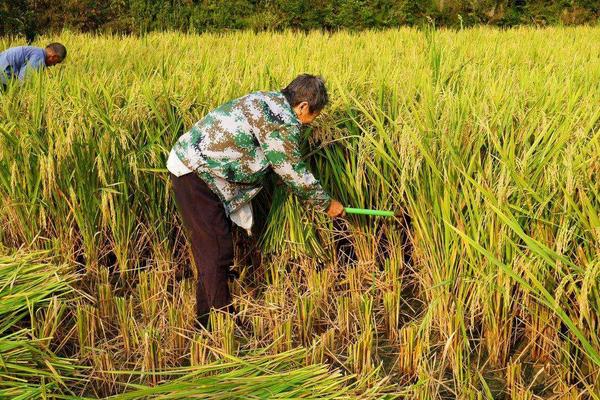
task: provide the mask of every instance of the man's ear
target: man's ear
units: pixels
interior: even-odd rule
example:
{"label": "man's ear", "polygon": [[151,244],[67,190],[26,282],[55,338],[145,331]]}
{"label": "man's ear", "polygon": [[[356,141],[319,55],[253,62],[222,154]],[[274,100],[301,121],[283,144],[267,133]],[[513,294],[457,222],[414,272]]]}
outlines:
{"label": "man's ear", "polygon": [[303,113],[308,114],[309,114],[309,105],[307,101],[302,101],[304,102],[299,103],[299,108]]}

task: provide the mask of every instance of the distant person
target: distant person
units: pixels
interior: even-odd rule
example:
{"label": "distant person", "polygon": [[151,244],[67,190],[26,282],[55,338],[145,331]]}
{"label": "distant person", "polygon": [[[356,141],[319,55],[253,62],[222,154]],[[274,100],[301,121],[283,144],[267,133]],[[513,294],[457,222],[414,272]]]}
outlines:
{"label": "distant person", "polygon": [[24,79],[28,70],[36,70],[55,65],[62,62],[66,58],[67,52],[65,46],[59,43],[52,43],[44,48],[29,46],[23,46],[10,48],[0,53],[0,83],[4,86],[11,80],[16,78],[20,80]]}
{"label": "distant person", "polygon": [[190,243],[198,274],[196,290],[196,311],[199,324],[206,327],[211,308],[233,311],[227,279],[234,254],[230,221],[250,232],[253,222],[251,199],[261,190],[263,181],[269,171],[274,172],[307,204],[333,218],[344,215],[344,208],[340,202],[331,199],[308,169],[301,153],[301,126],[312,122],[329,101],[326,88],[322,78],[306,74],[297,77],[282,91],[255,92],[222,105],[209,113],[178,139],[171,152],[167,164],[177,206]]}

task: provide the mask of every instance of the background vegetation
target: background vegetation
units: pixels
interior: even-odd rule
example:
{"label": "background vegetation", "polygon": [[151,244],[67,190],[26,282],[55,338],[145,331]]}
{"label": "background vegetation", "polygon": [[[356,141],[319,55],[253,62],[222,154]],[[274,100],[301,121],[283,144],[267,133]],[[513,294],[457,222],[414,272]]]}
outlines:
{"label": "background vegetation", "polygon": [[531,25],[541,26],[559,24],[565,25],[596,24],[600,15],[600,3],[595,0],[338,0],[99,0],[0,0],[0,35],[21,33],[32,39],[37,34],[59,31],[64,28],[83,32],[96,31],[119,33],[142,33],[158,30],[179,30],[187,32],[198,32],[229,29],[278,30],[291,28],[303,30],[316,29],[334,30],[342,28],[357,30],[369,28],[380,28],[427,24],[433,22],[438,26],[460,27],[481,24],[500,26]]}
{"label": "background vegetation", "polygon": [[[22,292],[18,306],[0,309],[0,353],[43,374],[39,381],[17,380],[22,372],[0,364],[0,375],[13,377],[11,390],[60,392],[97,397],[130,392],[133,399],[153,394],[176,398],[217,385],[240,388],[240,397],[277,392],[308,396],[378,397],[391,392],[413,399],[598,399],[600,395],[600,108],[600,28],[497,29],[477,28],[455,31],[399,30],[353,33],[156,33],[138,37],[62,33],[56,37],[42,37],[38,43],[58,39],[70,47],[68,62],[9,86],[0,97],[0,241],[7,256],[0,259],[0,305]],[[238,317],[214,313],[211,332],[197,330],[193,324],[193,269],[170,193],[165,166],[166,156],[177,137],[216,105],[254,90],[279,88],[305,70],[325,76],[333,99],[306,142],[310,163],[327,189],[347,205],[405,211],[412,222],[350,216],[338,225],[306,209],[280,186],[264,193],[257,205],[266,222],[261,239],[263,266],[252,270],[240,246],[235,266],[241,277],[232,283]],[[33,341],[30,352],[19,352],[6,340]],[[16,248],[53,255],[30,256],[14,253]],[[324,364],[338,371],[329,381]],[[17,43],[4,37],[0,49]],[[234,392],[211,393],[217,398]]]}

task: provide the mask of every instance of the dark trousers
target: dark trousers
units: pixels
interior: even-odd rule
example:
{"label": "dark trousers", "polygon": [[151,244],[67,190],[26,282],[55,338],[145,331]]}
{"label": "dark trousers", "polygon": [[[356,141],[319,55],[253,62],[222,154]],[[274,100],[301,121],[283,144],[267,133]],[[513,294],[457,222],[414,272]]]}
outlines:
{"label": "dark trousers", "polygon": [[198,273],[198,279],[196,287],[196,310],[198,320],[203,326],[207,326],[209,313],[212,308],[219,309],[226,308],[232,312],[231,299],[228,284],[228,271],[233,262],[234,253],[231,227],[231,223],[225,212],[224,207],[220,199],[196,173],[190,173],[180,177],[170,174],[176,203],[189,241]]}

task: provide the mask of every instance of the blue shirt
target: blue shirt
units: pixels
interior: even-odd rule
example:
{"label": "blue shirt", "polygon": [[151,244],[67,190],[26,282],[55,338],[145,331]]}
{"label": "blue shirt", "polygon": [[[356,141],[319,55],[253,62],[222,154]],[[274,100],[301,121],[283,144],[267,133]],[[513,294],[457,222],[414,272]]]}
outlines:
{"label": "blue shirt", "polygon": [[28,46],[21,46],[8,49],[0,53],[0,80],[4,85],[9,80],[15,77],[21,80],[23,80],[28,69],[39,69],[45,67],[45,52],[43,48]]}

